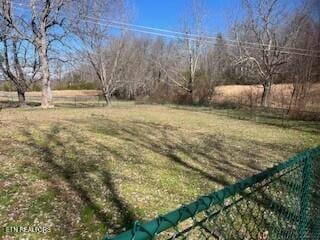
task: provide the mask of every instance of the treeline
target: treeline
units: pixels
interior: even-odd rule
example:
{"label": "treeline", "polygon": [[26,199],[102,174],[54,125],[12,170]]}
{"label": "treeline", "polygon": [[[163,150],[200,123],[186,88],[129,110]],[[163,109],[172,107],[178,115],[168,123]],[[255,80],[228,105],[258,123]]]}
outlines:
{"label": "treeline", "polygon": [[[141,36],[132,35],[127,34],[120,39],[113,39],[115,45],[122,41],[123,45],[117,61],[116,81],[108,83],[115,89],[112,95],[125,99],[134,99],[148,96],[161,99],[165,101],[171,101],[188,96],[190,91],[187,86],[188,79],[190,72],[186,67],[188,64],[188,58],[183,50],[185,42],[176,40],[170,41],[163,38],[148,38]],[[253,79],[246,78],[240,74],[240,67],[234,65],[229,54],[229,50],[225,43],[223,36],[219,34],[216,42],[207,46],[202,48],[203,52],[199,58],[194,78],[194,100],[198,101],[202,101],[212,93],[208,93],[218,85],[243,83],[250,84],[255,83]],[[63,75],[62,79],[55,79],[55,89],[102,89],[103,85],[99,80],[95,68],[91,68],[89,64],[82,63],[79,67]],[[105,49],[104,55],[108,58],[112,59],[116,57],[112,53]],[[112,64],[109,64],[104,67],[106,72],[111,72]]]}
{"label": "treeline", "polygon": [[[318,82],[320,77],[320,1],[302,0],[296,2],[294,7],[285,5],[291,1],[283,0],[243,0],[241,16],[231,24],[227,34],[210,35],[207,24],[209,15],[205,1],[190,1],[190,7],[185,16],[180,32],[160,34],[156,31],[143,30],[149,34],[136,33],[137,29],[121,24],[130,22],[130,10],[124,1],[105,1],[82,0],[75,6],[72,2],[51,0],[42,3],[35,1],[30,1],[30,17],[21,21],[13,16],[11,0],[6,0],[1,3],[0,21],[2,21],[1,56],[0,72],[4,78],[10,81],[18,93],[21,104],[25,101],[24,93],[36,86],[40,86],[43,94],[43,107],[52,106],[51,85],[56,89],[100,89],[107,103],[111,104],[111,98],[136,99],[148,98],[153,101],[162,102],[209,104],[212,100],[216,86],[230,84],[260,84],[264,89],[256,104],[269,106],[272,85],[276,83],[293,83],[289,105],[298,106],[299,101],[307,95],[313,83]],[[42,13],[33,9],[43,9]],[[158,38],[154,35],[166,35]],[[114,19],[111,22],[105,19]],[[115,24],[118,30],[114,30]]]}

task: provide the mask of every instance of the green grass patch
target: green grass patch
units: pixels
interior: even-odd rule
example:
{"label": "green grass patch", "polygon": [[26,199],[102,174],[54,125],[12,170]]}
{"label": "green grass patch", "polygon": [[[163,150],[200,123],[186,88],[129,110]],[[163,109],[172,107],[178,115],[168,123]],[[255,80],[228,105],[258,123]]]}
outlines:
{"label": "green grass patch", "polygon": [[[319,123],[313,122],[289,121],[287,126],[280,125],[282,120],[269,116],[264,116],[264,120],[255,121],[239,110],[224,110],[196,107],[162,106],[156,105],[138,105],[123,102],[111,108],[59,108],[44,110],[39,108],[21,109],[6,109],[1,112],[0,121],[0,192],[0,222],[3,226],[19,224],[40,225],[50,226],[52,232],[45,234],[32,234],[24,236],[34,239],[98,239],[106,233],[115,234],[131,227],[134,220],[146,221],[176,208],[201,196],[212,192],[226,185],[263,170],[285,160],[297,152],[320,144]],[[2,231],[1,236],[6,236]]]}

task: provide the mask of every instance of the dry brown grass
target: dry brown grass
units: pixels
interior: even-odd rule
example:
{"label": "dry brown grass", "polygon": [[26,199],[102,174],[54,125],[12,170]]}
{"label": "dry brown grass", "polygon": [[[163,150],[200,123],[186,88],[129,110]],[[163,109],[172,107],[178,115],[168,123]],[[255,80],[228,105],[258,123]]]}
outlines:
{"label": "dry brown grass", "polygon": [[[231,102],[245,104],[249,104],[253,101],[258,102],[261,98],[262,93],[263,89],[262,85],[229,85],[227,86],[220,86],[216,88],[216,94],[213,99],[216,102]],[[271,105],[274,107],[288,107],[288,106],[293,88],[293,84],[275,84],[272,86],[271,97]],[[300,110],[315,111],[320,111],[320,84],[318,83],[312,85],[305,100],[306,101],[305,108]]]}
{"label": "dry brown grass", "polygon": [[[218,86],[215,90],[215,95],[212,100],[218,103],[237,103],[249,105],[252,104],[256,104],[260,101],[263,89],[262,85],[227,85],[225,86]],[[271,106],[274,107],[287,108],[289,104],[293,88],[293,84],[274,84],[272,88],[271,95]],[[302,110],[320,112],[320,83],[312,85],[305,99],[304,98],[305,103]],[[58,98],[61,97],[93,97],[102,93],[98,90],[53,90],[53,96]],[[15,100],[17,97],[15,92],[1,92],[0,90],[0,95],[7,96],[1,100],[6,100],[8,96],[12,96]],[[41,92],[27,92],[25,97],[35,97],[37,98],[41,96]]]}
{"label": "dry brown grass", "polygon": [[[53,96],[62,97],[66,97],[83,96],[96,96],[100,94],[102,92],[98,90],[54,90],[53,92]],[[27,96],[41,96],[41,92],[29,92],[28,91]]]}
{"label": "dry brown grass", "polygon": [[[54,97],[66,97],[85,96],[96,96],[100,94],[102,92],[98,90],[54,90],[52,94],[53,94]],[[41,92],[39,91],[33,91],[31,92],[27,92],[26,95],[27,99],[29,97],[39,97],[41,96]],[[0,91],[0,94],[9,96],[13,96],[16,97],[16,92],[8,92]]]}

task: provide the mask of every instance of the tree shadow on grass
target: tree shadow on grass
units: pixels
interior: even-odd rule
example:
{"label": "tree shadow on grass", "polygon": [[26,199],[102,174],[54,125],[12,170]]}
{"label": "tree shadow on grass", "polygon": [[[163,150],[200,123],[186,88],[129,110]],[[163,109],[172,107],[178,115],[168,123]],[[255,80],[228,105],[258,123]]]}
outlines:
{"label": "tree shadow on grass", "polygon": [[[207,176],[214,175],[218,184],[226,185],[227,181],[218,182],[218,177],[224,178],[229,175],[235,179],[240,179],[258,172],[265,168],[256,164],[256,159],[265,160],[266,156],[265,150],[261,152],[255,151],[259,145],[262,149],[270,150],[272,152],[277,150],[275,144],[263,143],[252,140],[228,139],[233,144],[226,144],[223,136],[208,134],[195,134],[194,138],[199,138],[202,142],[198,143],[182,135],[177,127],[165,124],[166,125],[137,121],[132,121],[121,123],[115,122],[109,119],[105,118],[98,121],[89,129],[93,132],[114,137],[124,141],[130,142],[140,147],[161,155],[178,164],[193,171]],[[251,149],[237,148],[234,146],[240,141],[245,141],[250,145]],[[292,150],[292,145],[284,145],[282,146]],[[187,156],[181,159],[180,155]]]}
{"label": "tree shadow on grass", "polygon": [[[73,141],[86,145],[86,149],[92,148],[99,152],[109,153],[115,155],[115,152],[103,145],[99,144],[85,142],[85,140],[77,137],[77,133],[73,132],[69,129],[56,125],[47,130],[42,130],[33,125],[33,131],[37,131],[42,136],[42,140],[36,140],[31,131],[23,130],[23,134],[27,139],[27,143],[30,148],[34,150],[39,159],[39,164],[27,167],[37,168],[48,177],[48,181],[51,182],[54,189],[65,201],[71,203],[75,200],[65,193],[64,188],[59,187],[59,181],[66,183],[73,193],[77,195],[81,201],[81,205],[86,207],[89,211],[93,212],[96,217],[105,227],[114,232],[118,232],[122,231],[124,227],[129,229],[136,218],[133,210],[130,205],[126,203],[124,199],[120,197],[116,186],[113,180],[112,174],[103,168],[96,169],[98,162],[90,159],[90,154],[87,154],[85,150],[75,148],[60,140],[59,137],[60,130],[72,136]],[[107,190],[105,201],[110,201],[115,208],[117,212],[106,212],[103,208],[103,204],[97,202],[94,197],[97,193],[92,193],[85,184],[86,182],[81,183],[81,179],[87,179],[88,174],[98,172],[102,179],[102,182]],[[65,225],[66,230],[72,232],[74,227],[66,214],[60,219]],[[120,219],[114,220],[115,214],[119,215]],[[85,161],[78,161],[78,157]],[[117,155],[118,158],[122,156]]]}
{"label": "tree shadow on grass", "polygon": [[[94,214],[99,221],[116,233],[126,228],[131,228],[133,221],[139,218],[132,207],[119,195],[119,187],[113,179],[112,169],[106,167],[107,161],[104,155],[109,155],[115,158],[119,163],[127,161],[127,156],[135,151],[146,150],[160,155],[168,160],[168,166],[162,166],[164,172],[171,168],[182,171],[187,177],[191,173],[201,177],[204,181],[209,181],[218,186],[224,186],[260,171],[265,168],[256,164],[256,159],[265,160],[264,152],[258,152],[252,151],[260,144],[261,148],[266,150],[275,151],[274,147],[267,144],[258,143],[253,140],[248,142],[251,147],[247,149],[234,147],[242,139],[227,139],[232,144],[227,144],[223,136],[211,134],[194,134],[194,138],[200,140],[200,142],[195,141],[187,136],[177,127],[167,124],[152,123],[139,121],[116,122],[100,115],[99,119],[88,119],[78,123],[84,124],[89,132],[110,138],[118,139],[122,143],[132,147],[128,152],[120,151],[115,147],[109,146],[109,142],[104,144],[91,138],[85,137],[77,130],[61,125],[55,125],[46,130],[33,125],[32,129],[41,135],[40,140],[36,139],[32,131],[23,130],[23,134],[27,139],[26,144],[34,150],[41,163],[35,166],[48,175],[48,179],[55,187],[59,195],[64,195],[64,189],[60,189],[58,178],[62,179],[80,199],[82,204],[88,207]],[[95,200],[96,193],[92,193],[87,185],[91,182],[87,174],[99,174],[108,193],[103,195],[108,199],[102,203]],[[137,167],[149,164],[157,167],[155,162],[143,162],[134,154],[133,159]],[[116,208],[107,213],[104,208],[107,200]],[[65,220],[69,230],[74,228],[66,215]],[[69,136],[69,140],[61,138],[60,133]],[[205,189],[204,194],[210,193],[215,189]],[[112,219],[115,214],[120,216],[119,220]],[[65,201],[74,201],[66,196]],[[93,154],[92,150],[98,153],[98,157]],[[84,146],[82,149],[77,146]],[[76,143],[76,147],[71,143]]]}
{"label": "tree shadow on grass", "polygon": [[[3,108],[1,109],[12,108],[17,108],[21,107],[18,101],[0,101],[0,109]],[[23,107],[36,107],[41,105],[41,103],[39,102],[26,102],[26,105]]]}
{"label": "tree shadow on grass", "polygon": [[[205,139],[204,145],[196,143],[179,134],[178,129],[172,126],[136,121],[122,123],[116,123],[109,119],[99,120],[91,130],[97,133],[110,136],[134,143],[136,145],[166,157],[170,161],[179,166],[203,177],[205,181],[210,181],[221,186],[225,186],[230,184],[236,180],[240,180],[244,177],[252,175],[265,169],[267,167],[258,166],[252,161],[240,161],[247,158],[253,160],[257,158],[267,161],[263,151],[261,154],[254,151],[259,146],[272,152],[279,152],[279,146],[272,143],[264,143],[253,140],[245,140],[251,148],[245,149],[237,148],[233,145],[228,145],[224,143],[224,139],[219,136],[209,134],[201,135],[200,138]],[[291,217],[294,221],[297,218],[296,213],[286,206],[284,202],[276,199],[277,195],[269,195],[263,192],[259,192],[259,197],[251,196],[250,201],[254,202],[257,209],[262,208],[268,210],[271,216],[281,219],[289,224],[295,224],[295,222],[290,222]],[[269,229],[277,228],[276,224],[266,221],[263,226]],[[107,122],[118,130],[109,130]],[[293,149],[293,146],[285,144],[282,147]],[[237,156],[232,163],[230,156]],[[238,139],[231,139],[231,142],[237,143]],[[245,193],[238,193],[244,197]],[[247,213],[250,214],[250,207]]]}
{"label": "tree shadow on grass", "polygon": [[286,129],[290,129],[302,132],[305,132],[313,134],[320,134],[320,121],[314,121],[292,120],[287,118],[281,114],[276,114],[260,112],[253,113],[249,110],[245,109],[234,109],[220,108],[198,107],[200,108],[194,107],[171,106],[169,107],[178,110],[197,112],[202,112],[202,113],[218,115],[226,117],[237,120],[240,120],[254,122],[257,124],[267,125],[281,128]]}

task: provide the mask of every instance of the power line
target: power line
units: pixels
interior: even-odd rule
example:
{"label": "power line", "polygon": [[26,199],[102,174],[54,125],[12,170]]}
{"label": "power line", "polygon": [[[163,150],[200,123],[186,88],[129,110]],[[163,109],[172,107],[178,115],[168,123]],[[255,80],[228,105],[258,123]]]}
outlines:
{"label": "power line", "polygon": [[[102,23],[90,20],[86,20],[82,19],[80,20],[89,23],[97,24],[103,26],[108,26],[117,29],[122,30],[126,30],[130,31],[144,33],[159,36],[176,39],[184,40],[199,41],[199,38],[188,37],[172,35],[143,30],[135,29],[121,26],[113,24]],[[296,52],[279,50],[278,52],[284,54],[290,54],[303,56],[316,57],[320,57],[320,56],[309,54]],[[265,49],[256,47],[248,46],[244,46],[244,48],[257,49],[255,50],[271,51],[269,52],[276,51],[273,49]],[[238,45],[236,44],[229,43],[225,43],[226,46],[238,47]],[[213,44],[211,43],[215,43],[213,41],[205,40],[200,40],[203,42]]]}
{"label": "power line", "polygon": [[[82,19],[80,20],[89,23],[97,24],[102,26],[106,26],[121,30],[126,30],[130,31],[143,33],[170,38],[184,40],[199,41],[199,39],[190,37],[179,36],[161,33],[150,31],[135,29],[112,24],[103,23],[91,20],[86,20]],[[307,54],[296,52],[286,51],[280,50],[277,52],[284,54],[290,54],[304,56],[316,57],[320,57],[315,55]],[[245,48],[268,51],[275,51],[271,49],[266,49],[255,47],[249,46],[245,46]],[[239,47],[237,46],[239,45],[235,44],[226,43],[225,45],[235,47]],[[203,42],[212,44],[213,42],[214,41],[204,40],[200,40]]]}
{"label": "power line", "polygon": [[[92,17],[85,17],[88,19],[79,19],[80,21],[99,25],[109,27],[120,30],[124,30],[142,33],[147,34],[164,37],[168,38],[184,40],[197,41],[201,40],[203,42],[211,44],[215,42],[208,40],[204,39],[203,40],[201,36],[195,37],[189,36],[189,34],[187,34],[180,32],[176,32],[185,36],[179,36],[175,34],[163,33],[159,33],[155,31],[149,30],[143,30],[130,27],[114,23],[104,23],[100,21],[102,20],[95,18],[98,20],[91,20],[87,18],[91,18],[95,19]],[[320,57],[320,56],[304,53],[289,51],[280,50],[276,52],[278,52],[284,54],[288,54],[304,56],[315,57]],[[248,46],[244,46],[244,48],[256,49],[257,50],[269,51],[271,52],[276,50],[274,49],[267,49],[259,47]],[[238,45],[234,43],[225,43],[226,46],[238,47]],[[64,17],[68,19],[73,20],[72,18],[64,16]],[[23,4],[19,4],[19,5],[28,6],[28,5]],[[14,8],[18,8],[23,9],[20,7],[15,6]],[[170,32],[174,32],[176,31],[172,31]],[[242,42],[240,43],[244,43],[246,42]],[[192,34],[195,36],[197,35]]]}
{"label": "power line", "polygon": [[[219,39],[218,37],[214,36],[202,35],[190,33],[185,33],[166,29],[151,27],[123,22],[119,21],[109,20],[105,18],[100,18],[100,19],[90,16],[86,16],[86,18],[101,21],[101,20],[114,24],[121,26],[121,25],[126,26],[133,27],[161,32],[171,33],[174,34],[181,35],[184,37],[188,37],[188,36],[196,38],[206,39],[210,39],[215,40]],[[299,48],[287,47],[275,46],[271,46],[271,48],[278,48],[286,50],[295,50],[299,51],[316,52],[320,52],[320,51],[307,49]],[[270,46],[266,44],[262,44],[253,42],[242,41],[240,42],[246,44],[250,45],[263,46],[268,47]],[[223,39],[228,42],[238,43],[238,40],[237,40],[225,38]]]}
{"label": "power line", "polygon": [[[191,33],[187,33],[176,31],[161,28],[157,28],[153,27],[129,23],[120,21],[111,20],[104,18],[98,18],[91,16],[86,16],[84,17],[90,20],[100,21],[98,22],[104,21],[117,26],[121,26],[130,27],[130,29],[134,29],[139,28],[135,31],[145,33],[151,33],[149,32],[144,32],[145,30],[155,32],[153,31],[172,35],[181,35],[183,38],[188,37],[203,39],[217,40],[219,38],[215,36],[202,35]],[[275,50],[277,48],[284,50],[292,50],[300,52],[298,51],[303,51],[313,53],[320,53],[320,50],[313,50],[300,48],[288,47],[275,46],[271,46],[271,50]],[[256,43],[256,42],[241,41],[242,44],[251,45],[257,46],[257,47],[261,48],[261,46],[264,47],[269,47],[269,45],[267,44]],[[233,44],[237,44],[239,40],[224,38],[225,41],[230,42]],[[13,1],[13,4],[21,6],[25,6],[28,7],[28,5],[27,4],[19,3],[14,3]],[[267,50],[263,48],[262,48],[261,50]],[[157,36],[161,36],[163,35],[159,35]],[[142,29],[144,30],[139,30]]]}

